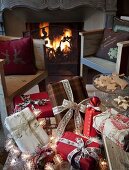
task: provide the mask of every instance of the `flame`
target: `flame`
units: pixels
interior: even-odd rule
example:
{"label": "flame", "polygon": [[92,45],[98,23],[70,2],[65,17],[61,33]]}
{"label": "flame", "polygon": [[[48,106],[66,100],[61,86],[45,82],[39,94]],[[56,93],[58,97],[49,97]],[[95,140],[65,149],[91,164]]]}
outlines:
{"label": "flame", "polygon": [[[71,37],[72,37],[72,31],[70,29],[66,28],[64,28],[63,33],[63,35],[61,35],[55,38],[51,41],[49,38],[49,23],[45,22],[47,23],[44,22],[42,23],[40,23],[39,28],[43,28],[44,26],[45,32],[47,32],[48,37],[45,38],[46,43],[47,41],[46,47],[53,49],[54,49],[55,52],[59,46],[60,48],[60,49],[63,53],[67,53],[70,52],[71,48],[70,50],[70,42],[67,40],[65,40]],[[42,37],[44,36],[43,33],[42,29],[40,29],[40,36]],[[50,54],[53,54],[54,55],[53,51],[51,49]]]}
{"label": "flame", "polygon": [[[40,28],[45,28],[45,30],[49,36],[49,23],[48,22],[44,22],[39,24],[39,28]],[[40,29],[40,36],[43,37],[43,34],[42,29]]]}
{"label": "flame", "polygon": [[72,31],[70,29],[66,29],[65,27],[64,32],[64,36],[67,37],[68,35],[68,37],[72,36]]}

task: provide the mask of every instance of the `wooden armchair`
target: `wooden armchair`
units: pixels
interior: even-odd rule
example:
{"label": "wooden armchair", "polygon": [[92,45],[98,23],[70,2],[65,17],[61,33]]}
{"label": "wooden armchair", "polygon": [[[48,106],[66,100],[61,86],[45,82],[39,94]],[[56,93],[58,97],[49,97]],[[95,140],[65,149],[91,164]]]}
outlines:
{"label": "wooden armchair", "polygon": [[129,41],[125,41],[117,43],[118,48],[117,59],[116,63],[100,58],[96,57],[95,55],[101,42],[103,36],[104,30],[102,29],[100,30],[88,31],[80,32],[79,34],[81,37],[81,51],[80,68],[80,74],[82,77],[83,73],[83,66],[86,66],[95,70],[101,73],[112,73],[114,72],[119,73],[123,73],[127,74],[128,61],[129,47]]}
{"label": "wooden armchair", "polygon": [[[44,59],[43,42],[44,44],[43,40],[34,39],[33,41],[34,47],[34,51],[37,70],[36,74],[32,75],[11,75],[5,76],[4,74],[3,63],[4,65],[4,60],[0,59],[0,109],[2,125],[6,134],[6,130],[4,127],[4,123],[5,117],[12,113],[13,102],[13,98],[18,95],[20,95],[27,91],[34,86],[38,84],[39,86],[40,91],[44,90],[45,88],[45,80],[47,76],[47,72],[45,69]],[[0,40],[7,40],[16,39],[16,37],[0,36]]]}

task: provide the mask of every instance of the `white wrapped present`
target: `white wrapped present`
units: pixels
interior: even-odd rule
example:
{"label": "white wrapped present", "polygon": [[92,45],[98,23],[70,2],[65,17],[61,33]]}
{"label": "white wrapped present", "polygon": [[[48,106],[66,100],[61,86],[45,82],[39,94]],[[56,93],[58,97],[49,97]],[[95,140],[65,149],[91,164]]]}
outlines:
{"label": "white wrapped present", "polygon": [[39,124],[34,115],[30,110],[29,108],[26,108],[21,111],[14,114],[8,117],[6,117],[5,121],[5,125],[7,129],[8,129],[16,143],[19,148],[22,152],[28,152],[31,154],[32,154],[36,153],[37,149],[42,148],[49,143],[49,138],[47,134]]}
{"label": "white wrapped present", "polygon": [[123,148],[124,150],[128,151],[129,149],[129,117],[123,115],[118,113],[118,112],[113,109],[109,109],[104,112],[96,116],[94,116],[93,121],[93,127],[99,131],[104,135],[106,136],[114,142],[119,146]]}

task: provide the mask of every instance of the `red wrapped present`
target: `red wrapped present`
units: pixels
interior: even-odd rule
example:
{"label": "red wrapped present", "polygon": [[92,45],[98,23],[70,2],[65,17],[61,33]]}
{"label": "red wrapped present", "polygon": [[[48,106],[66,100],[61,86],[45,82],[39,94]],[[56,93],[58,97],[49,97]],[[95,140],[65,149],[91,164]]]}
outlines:
{"label": "red wrapped present", "polygon": [[93,125],[93,127],[97,129],[100,132],[111,140],[126,151],[129,151],[129,117],[126,116],[119,113],[115,110],[112,108],[110,108],[98,115],[94,116]]}
{"label": "red wrapped present", "polygon": [[[75,110],[77,110],[77,107],[80,107],[80,105],[77,106],[77,104],[78,104],[88,97],[86,89],[82,77],[76,76],[69,80],[63,80],[59,82],[51,84],[50,84],[47,86],[49,97],[51,101],[53,106],[53,110],[56,120],[57,124],[59,124],[60,121],[62,125],[66,127],[65,130],[70,131],[71,131],[75,130],[76,126],[74,124],[74,114],[76,112]],[[73,102],[69,105],[73,105],[71,107],[72,107],[71,110],[73,110],[74,110],[73,113],[70,113],[69,111],[70,116],[68,117],[69,116],[64,117],[66,114],[66,112],[68,116],[68,112],[70,108],[66,106],[64,109],[63,101],[65,104],[64,100],[65,99],[68,101]],[[77,119],[80,121],[80,118]],[[62,119],[63,121],[62,123],[61,121]],[[64,124],[64,122],[68,122]],[[75,105],[74,109],[73,108]]]}
{"label": "red wrapped present", "polygon": [[88,139],[78,135],[71,132],[65,132],[62,137],[61,137],[57,143],[57,152],[61,155],[64,160],[68,160],[70,162],[72,166],[76,168],[80,168],[83,170],[91,170],[95,169],[96,164],[96,160],[98,160],[101,152],[100,147],[102,143],[101,142],[98,138],[90,138]]}
{"label": "red wrapped present", "polygon": [[53,115],[52,106],[52,105],[49,99],[48,93],[46,92],[39,92],[41,93],[36,93],[28,95],[17,96],[14,98],[14,102],[15,110],[14,112],[20,111],[26,107],[28,107],[32,110],[39,111],[37,112],[38,114],[36,115],[37,119],[42,118],[51,117],[55,116]]}
{"label": "red wrapped present", "polygon": [[90,98],[89,106],[88,104],[87,107],[85,114],[84,127],[84,128],[83,132],[84,136],[93,137],[97,136],[97,132],[95,128],[91,125],[93,125],[93,117],[101,113],[99,105],[100,105],[100,99],[98,97],[94,96],[95,97]]}

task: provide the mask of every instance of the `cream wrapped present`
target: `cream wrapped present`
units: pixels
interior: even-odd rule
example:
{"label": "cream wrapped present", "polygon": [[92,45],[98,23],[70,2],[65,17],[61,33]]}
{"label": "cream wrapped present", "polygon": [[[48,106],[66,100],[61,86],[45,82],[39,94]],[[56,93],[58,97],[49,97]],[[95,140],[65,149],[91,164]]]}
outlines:
{"label": "cream wrapped present", "polygon": [[118,112],[111,108],[100,114],[96,116],[94,116],[93,121],[93,127],[99,131],[104,135],[106,136],[114,142],[119,146],[123,148],[124,150],[128,151],[129,149],[129,118],[123,115],[118,113]]}
{"label": "cream wrapped present", "polygon": [[38,122],[35,118],[33,113],[32,113],[28,107],[21,111],[14,114],[8,117],[6,117],[5,121],[5,125],[7,129],[8,129],[16,143],[19,148],[22,152],[28,152],[32,154],[36,153],[37,149],[42,148],[46,145],[47,145],[49,140],[48,136],[41,126],[40,126]]}

